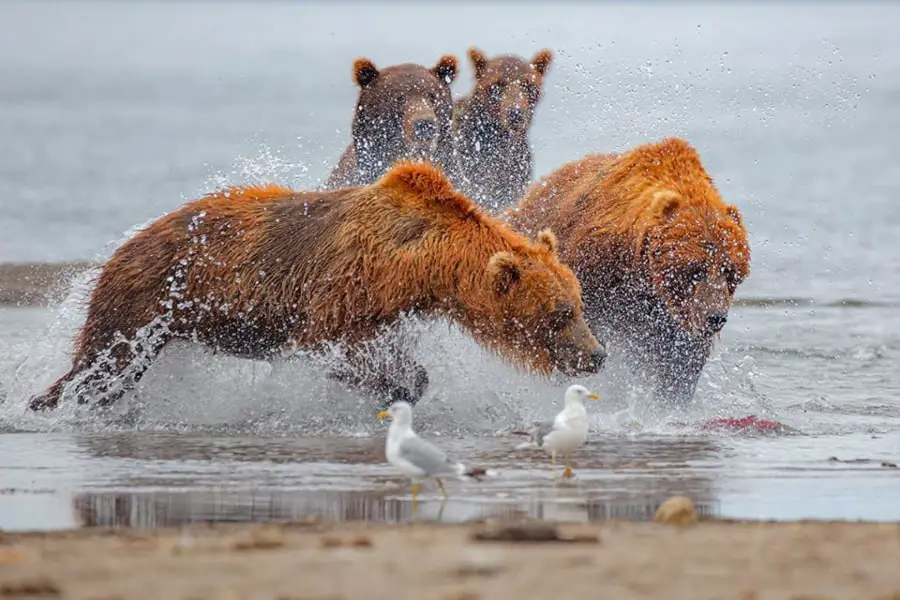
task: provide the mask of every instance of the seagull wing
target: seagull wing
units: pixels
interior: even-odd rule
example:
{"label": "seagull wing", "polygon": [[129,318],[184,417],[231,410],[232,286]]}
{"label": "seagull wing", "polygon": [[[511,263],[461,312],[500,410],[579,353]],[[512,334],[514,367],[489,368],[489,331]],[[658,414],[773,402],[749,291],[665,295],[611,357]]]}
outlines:
{"label": "seagull wing", "polygon": [[552,432],[556,427],[556,420],[549,420],[537,423],[531,431],[531,441],[539,447],[543,444],[544,438]]}
{"label": "seagull wing", "polygon": [[457,464],[450,460],[444,452],[425,440],[417,436],[410,436],[403,439],[399,446],[399,456],[419,468],[428,476],[455,474],[457,470]]}

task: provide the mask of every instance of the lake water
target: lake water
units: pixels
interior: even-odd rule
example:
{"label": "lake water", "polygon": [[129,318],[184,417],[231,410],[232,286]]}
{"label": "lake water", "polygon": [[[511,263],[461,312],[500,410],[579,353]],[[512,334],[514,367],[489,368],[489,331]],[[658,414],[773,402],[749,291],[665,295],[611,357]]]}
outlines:
{"label": "lake water", "polygon": [[[415,415],[420,428],[464,459],[499,469],[496,480],[454,486],[440,518],[456,520],[515,510],[547,518],[596,519],[619,515],[643,517],[671,493],[689,493],[708,513],[727,517],[900,519],[900,433],[900,171],[896,133],[900,128],[900,7],[885,3],[712,3],[453,5],[245,2],[2,2],[0,13],[0,264],[103,260],[132,229],[219,185],[274,180],[299,188],[312,187],[326,176],[346,144],[355,95],[349,64],[361,54],[381,65],[410,61],[431,65],[444,53],[456,53],[465,67],[453,87],[456,96],[470,90],[472,74],[464,52],[474,43],[491,55],[510,52],[530,56],[544,46],[556,53],[533,130],[537,176],[588,152],[620,150],[675,134],[695,144],[726,200],[740,205],[752,242],[752,275],[738,291],[738,301],[688,415],[659,415],[616,367],[586,380],[605,400],[592,407],[592,439],[576,459],[577,484],[553,488],[545,456],[511,451],[519,440],[506,432],[559,410],[563,385],[516,374],[454,330],[430,325],[419,351],[434,384]],[[374,423],[372,409],[304,364],[274,375],[266,365],[223,359],[186,346],[168,350],[142,381],[126,415],[106,421],[64,407],[54,416],[25,415],[25,399],[64,372],[87,289],[78,279],[50,306],[0,306],[0,529],[73,527],[91,521],[144,526],[201,519],[263,519],[320,515],[348,519],[410,519],[410,494],[383,459],[384,425]],[[698,432],[689,425],[702,417],[748,415],[772,417],[798,430],[794,435],[764,436]],[[437,518],[440,495],[426,488],[420,514]]]}

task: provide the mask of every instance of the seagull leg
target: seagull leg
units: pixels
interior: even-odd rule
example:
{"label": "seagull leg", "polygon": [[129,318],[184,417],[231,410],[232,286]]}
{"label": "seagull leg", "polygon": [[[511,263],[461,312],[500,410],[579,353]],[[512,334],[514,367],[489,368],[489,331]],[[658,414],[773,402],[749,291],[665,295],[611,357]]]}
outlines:
{"label": "seagull leg", "polygon": [[445,500],[448,496],[448,495],[441,479],[440,478],[436,478],[437,483],[443,495],[443,496]]}
{"label": "seagull leg", "polygon": [[564,455],[565,461],[565,467],[562,475],[564,479],[568,479],[573,478],[574,474],[570,466],[569,458],[570,459],[568,454]]}
{"label": "seagull leg", "polygon": [[412,496],[412,507],[414,515],[417,511],[418,507],[417,497],[420,490],[420,483],[414,483],[411,488]]}
{"label": "seagull leg", "polygon": [[557,456],[556,451],[551,451],[551,459],[553,474],[553,479],[555,483],[558,480],[557,463]]}

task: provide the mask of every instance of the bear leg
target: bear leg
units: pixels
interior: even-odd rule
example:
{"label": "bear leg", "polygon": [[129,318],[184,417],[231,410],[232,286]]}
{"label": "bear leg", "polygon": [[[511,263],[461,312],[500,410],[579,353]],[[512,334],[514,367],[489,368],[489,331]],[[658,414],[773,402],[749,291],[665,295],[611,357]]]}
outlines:
{"label": "bear leg", "polygon": [[699,379],[706,362],[708,355],[704,348],[691,344],[671,345],[665,354],[656,356],[652,363],[647,365],[653,374],[654,394],[659,403],[676,406],[685,406],[692,401],[698,385]]}
{"label": "bear leg", "polygon": [[74,368],[60,378],[46,390],[42,393],[32,397],[29,401],[28,406],[29,410],[36,412],[55,409],[58,405],[60,396],[64,385],[74,377],[76,373]]}
{"label": "bear leg", "polygon": [[426,369],[414,361],[408,353],[398,345],[392,344],[388,347],[382,347],[376,356],[353,348],[348,353],[345,363],[331,370],[327,376],[333,379],[358,388],[368,394],[378,398],[381,407],[385,408],[396,401],[404,401],[414,405],[423,397],[429,385],[429,377]]}
{"label": "bear leg", "polygon": [[[101,407],[107,407],[115,403],[128,391],[132,389],[141,379],[168,341],[168,336],[164,336],[159,339],[137,344],[136,348],[130,352],[121,345],[114,349],[112,365],[108,366],[96,375],[88,379],[91,381],[101,381],[96,406]],[[78,395],[78,404],[85,404],[89,400],[82,395]],[[128,368],[131,372],[126,375],[125,372]]]}
{"label": "bear leg", "polygon": [[[32,398],[29,402],[29,409],[33,411],[53,410],[57,407],[64,386],[86,371],[90,372],[78,385],[76,392],[76,402],[80,405],[88,404],[92,396],[98,396],[96,406],[105,407],[113,404],[139,381],[168,340],[167,336],[150,343],[138,344],[136,357],[124,344],[119,344],[111,349],[109,358],[101,361],[93,351],[75,359],[74,367],[44,392]],[[124,376],[124,371],[130,367],[132,372]]]}

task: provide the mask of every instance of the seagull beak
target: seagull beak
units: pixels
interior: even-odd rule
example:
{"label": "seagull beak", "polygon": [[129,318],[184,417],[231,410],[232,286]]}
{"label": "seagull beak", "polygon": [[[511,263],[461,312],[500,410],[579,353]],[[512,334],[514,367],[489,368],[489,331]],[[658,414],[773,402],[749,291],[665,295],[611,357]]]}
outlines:
{"label": "seagull beak", "polygon": [[389,412],[385,410],[380,412],[376,415],[376,419],[381,420],[382,420],[389,417]]}
{"label": "seagull beak", "polygon": [[596,393],[590,393],[586,396],[594,400],[600,400],[600,396]]}

